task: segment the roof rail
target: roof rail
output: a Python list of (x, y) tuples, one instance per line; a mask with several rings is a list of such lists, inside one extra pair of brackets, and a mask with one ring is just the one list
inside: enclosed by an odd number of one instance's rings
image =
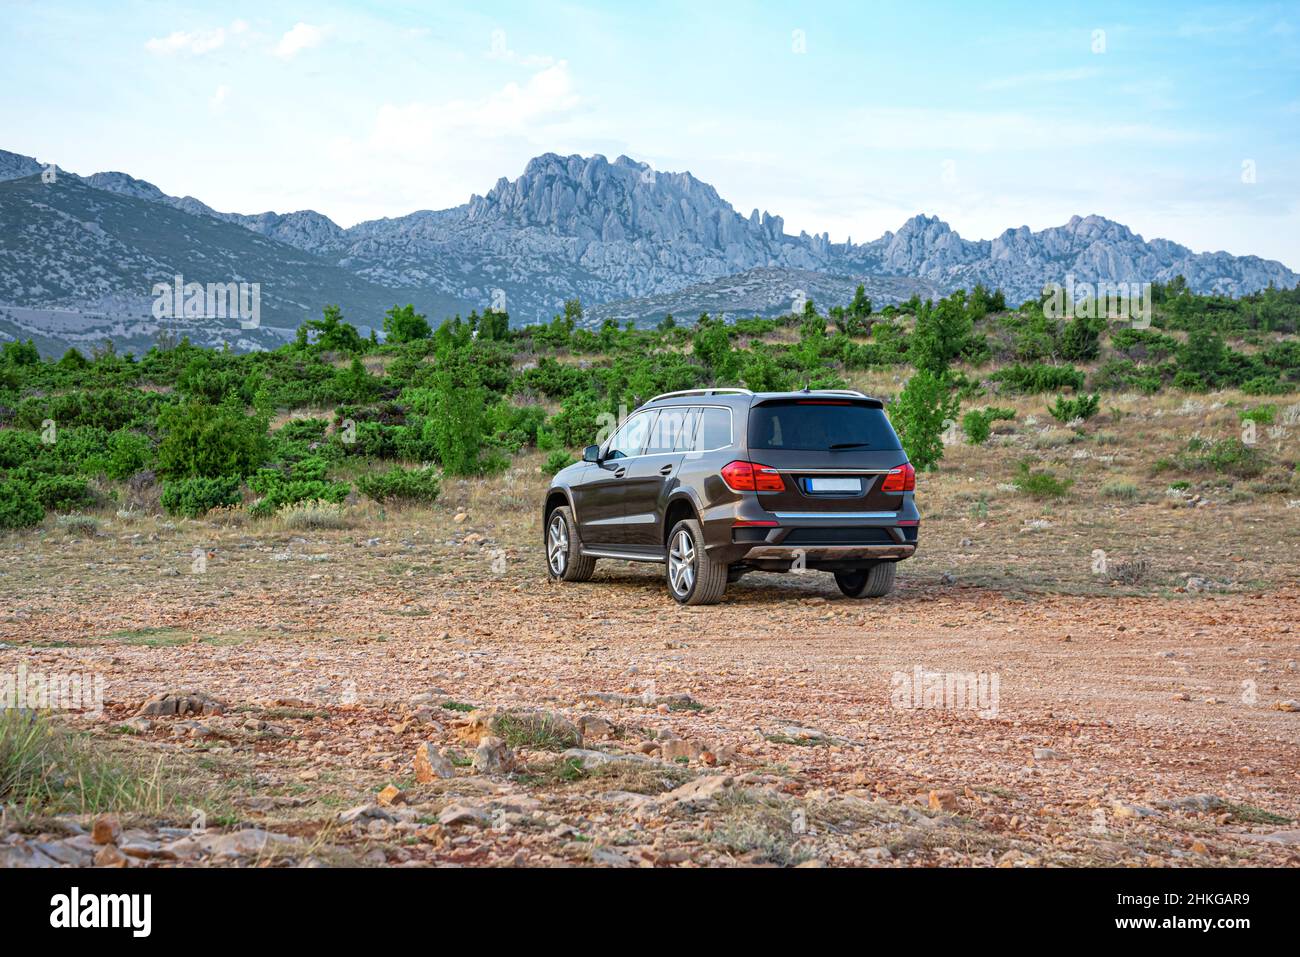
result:
[(865, 398), (871, 397), (858, 390), (844, 389), (819, 389), (810, 391), (822, 393), (850, 395)]
[(705, 389), (693, 389), (670, 392), (658, 395), (647, 401), (647, 404), (671, 397), (696, 395), (705, 396), (719, 394), (730, 394), (753, 395), (753, 391), (743, 388), (709, 388)]

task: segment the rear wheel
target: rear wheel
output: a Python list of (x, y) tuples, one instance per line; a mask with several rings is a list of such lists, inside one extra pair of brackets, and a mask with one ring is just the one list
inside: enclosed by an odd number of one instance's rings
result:
[(893, 589), (896, 575), (896, 562), (881, 562), (865, 569), (848, 572), (834, 572), (835, 580), (843, 594), (852, 598), (870, 598), (881, 597), (887, 594)]
[(728, 574), (727, 566), (710, 558), (703, 547), (703, 535), (700, 523), (692, 518), (676, 523), (669, 536), (666, 575), (669, 591), (677, 602), (687, 605), (699, 605), (714, 604), (721, 600), (726, 589)]
[(592, 577), (596, 562), (595, 558), (583, 556), (570, 509), (564, 506), (556, 509), (549, 516), (544, 535), (545, 555), (548, 575), (551, 579), (571, 582), (586, 581)]

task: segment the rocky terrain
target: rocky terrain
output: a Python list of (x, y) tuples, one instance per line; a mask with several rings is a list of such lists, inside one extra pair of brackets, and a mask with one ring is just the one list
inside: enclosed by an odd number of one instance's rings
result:
[[(877, 306), (928, 290), (940, 295), (978, 282), (1003, 289), (1011, 303), (1036, 296), (1046, 282), (1165, 281), (1182, 274), (1194, 291), (1242, 294), (1273, 284), (1294, 287), (1300, 276), (1280, 263), (1219, 252), (1197, 253), (1165, 239), (1147, 241), (1122, 225), (1093, 214), (1036, 233), (1021, 225), (991, 240), (966, 241), (938, 218), (919, 215), (872, 241), (833, 243), (827, 233), (789, 235), (780, 216), (755, 209), (746, 217), (691, 173), (660, 172), (627, 157), (539, 155), (514, 181), (502, 177), (488, 192), (458, 207), (360, 223), (345, 230), (315, 211), (248, 215), (217, 212), (193, 197), (173, 197), (122, 172), (97, 173), (82, 179), (61, 170), (54, 184), (42, 183), (36, 160), (0, 150), (0, 335), (46, 337), (52, 344), (112, 336), (144, 336), (139, 309), (155, 275), (181, 273), (203, 282), (243, 278), (263, 284), (275, 325), (289, 329), (328, 302), (338, 302), (360, 326), (376, 325), (388, 305), (410, 302), (434, 317), (488, 307), (499, 289), (515, 322), (546, 321), (567, 298), (578, 297), (604, 315), (653, 321), (668, 311), (692, 317), (718, 304), (717, 290), (737, 284), (746, 294), (729, 305), (770, 309), (810, 273), (822, 274), (834, 289), (873, 282)], [(85, 315), (83, 329), (58, 320)]]
[[(1209, 414), (1206, 404), (1131, 396), (1106, 422), (1114, 440), (1100, 450), (1061, 447), (1077, 486), (1068, 502), (1047, 506), (990, 479), (1055, 432), (1027, 426), (983, 447), (951, 446), (942, 470), (919, 483), (923, 547), (900, 571), (898, 591), (877, 603), (843, 599), (825, 574), (745, 576), (717, 607), (681, 608), (668, 599), (659, 567), (602, 561), (592, 583), (559, 586), (544, 580), (537, 508), (547, 479), (530, 460), (493, 479), (449, 482), (435, 507), (400, 510), (358, 503), (343, 528), (301, 530), (237, 515), (178, 521), (130, 511), (55, 523), (0, 539), (0, 670), (103, 676), (103, 714), (61, 717), (95, 758), (132, 770), (131, 799), (7, 813), (0, 827), (2, 865), (253, 866), (356, 864), (402, 866), (1300, 866), (1300, 640), (1296, 509), (1279, 495), (1150, 488), (1116, 501), (1102, 490), (1116, 475), (1139, 474)], [(968, 676), (976, 681), (966, 699), (947, 689)]]

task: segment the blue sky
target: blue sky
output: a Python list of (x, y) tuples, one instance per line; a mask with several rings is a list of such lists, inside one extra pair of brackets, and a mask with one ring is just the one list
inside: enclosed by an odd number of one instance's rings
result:
[(968, 238), (990, 238), (1008, 227), (1057, 225), (1073, 214), (1097, 213), (1194, 248), (1264, 255), (1300, 270), (1300, 7), (1294, 4), (924, 3), (819, 2), (603, 3), (121, 3), (2, 0), (0, 146), (83, 173), (115, 168), (232, 212), (314, 208), (342, 223), (456, 205), (520, 170), (540, 152), (626, 154), (662, 170), (690, 170), (746, 215), (754, 206), (785, 216), (788, 231), (830, 232), (833, 241), (872, 239), (919, 211), (941, 216)]

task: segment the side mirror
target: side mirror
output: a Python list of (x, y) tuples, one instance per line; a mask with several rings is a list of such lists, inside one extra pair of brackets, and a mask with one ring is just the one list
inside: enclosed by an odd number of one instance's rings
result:
[(589, 445), (583, 449), (582, 460), (588, 463), (599, 463), (600, 459), (600, 447), (597, 445)]

